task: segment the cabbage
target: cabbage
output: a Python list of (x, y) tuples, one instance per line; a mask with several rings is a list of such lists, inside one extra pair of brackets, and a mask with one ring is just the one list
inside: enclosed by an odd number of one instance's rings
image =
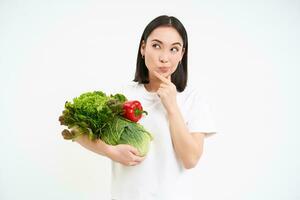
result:
[(121, 144), (129, 144), (135, 147), (139, 150), (141, 156), (143, 156), (147, 154), (149, 147), (150, 142), (153, 138), (151, 134), (147, 131), (145, 129), (143, 126), (135, 122), (133, 122), (121, 117), (116, 117), (107, 125), (109, 126), (105, 130), (101, 136), (101, 140), (102, 140), (108, 144), (114, 145)]

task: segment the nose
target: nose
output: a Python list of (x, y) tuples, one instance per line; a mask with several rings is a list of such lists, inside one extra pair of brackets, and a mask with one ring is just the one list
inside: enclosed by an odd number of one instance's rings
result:
[(167, 63), (168, 61), (168, 56), (166, 54), (162, 54), (161, 56), (160, 54), (159, 61), (162, 63)]

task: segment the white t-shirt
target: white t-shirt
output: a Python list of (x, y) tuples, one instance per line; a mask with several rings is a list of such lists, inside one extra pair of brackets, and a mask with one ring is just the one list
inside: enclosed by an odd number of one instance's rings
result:
[[(137, 100), (141, 102), (143, 109), (147, 111), (149, 115), (144, 115), (138, 122), (146, 128), (154, 137), (150, 144), (149, 150), (144, 161), (135, 166), (126, 166), (112, 160), (111, 200), (174, 200), (176, 196), (175, 188), (177, 179), (185, 170), (181, 162), (177, 157), (173, 148), (166, 110), (157, 94), (153, 92), (149, 92), (145, 89), (144, 85), (133, 82), (128, 85), (118, 92), (124, 94), (128, 100)], [(187, 86), (183, 92), (177, 94), (177, 102), (190, 133), (191, 132), (206, 132), (206, 137), (216, 133), (214, 122), (210, 110), (209, 106), (196, 89), (192, 89)]]

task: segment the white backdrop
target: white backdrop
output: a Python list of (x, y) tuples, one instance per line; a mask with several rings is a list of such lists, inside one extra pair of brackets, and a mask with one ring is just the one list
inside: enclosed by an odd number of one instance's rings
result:
[(90, 152), (75, 143), (63, 140), (60, 134), (63, 128), (57, 121), (65, 102), (84, 92), (92, 90), (103, 90), (108, 92), (112, 89), (133, 79), (138, 45), (143, 29), (155, 17), (162, 14), (174, 15), (182, 21), (188, 31), (189, 39), (189, 82), (199, 86), (210, 103), (219, 134), (205, 140), (205, 152), (197, 167), (188, 172), (182, 182), (182, 199), (195, 200), (241, 200), (293, 200), (300, 199), (299, 152), (300, 131), (299, 126), (299, 100), (300, 5), (299, 1), (286, 0), (270, 1), (143, 1), (109, 1), (111, 2), (70, 0), (50, 1), (33, 1), (1, 0), (0, 5), (0, 149), (0, 200), (66, 199), (81, 200), (85, 199), (102, 200), (109, 199), (110, 181), (110, 160)]

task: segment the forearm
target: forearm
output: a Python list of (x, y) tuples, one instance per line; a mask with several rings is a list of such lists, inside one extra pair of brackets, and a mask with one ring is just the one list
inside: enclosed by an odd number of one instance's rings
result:
[(168, 112), (169, 126), (174, 149), (178, 157), (182, 160), (184, 167), (188, 169), (194, 167), (199, 159), (201, 154), (202, 154), (202, 149), (200, 145), (196, 142), (191, 134), (188, 129), (185, 123), (182, 115), (180, 110), (177, 105), (173, 107), (172, 112)]
[(107, 144), (101, 140), (100, 139), (93, 141), (90, 140), (87, 135), (82, 135), (78, 137), (74, 140), (77, 142), (82, 146), (89, 150), (93, 152), (101, 155), (104, 156), (108, 157), (109, 153), (111, 149), (111, 146)]

